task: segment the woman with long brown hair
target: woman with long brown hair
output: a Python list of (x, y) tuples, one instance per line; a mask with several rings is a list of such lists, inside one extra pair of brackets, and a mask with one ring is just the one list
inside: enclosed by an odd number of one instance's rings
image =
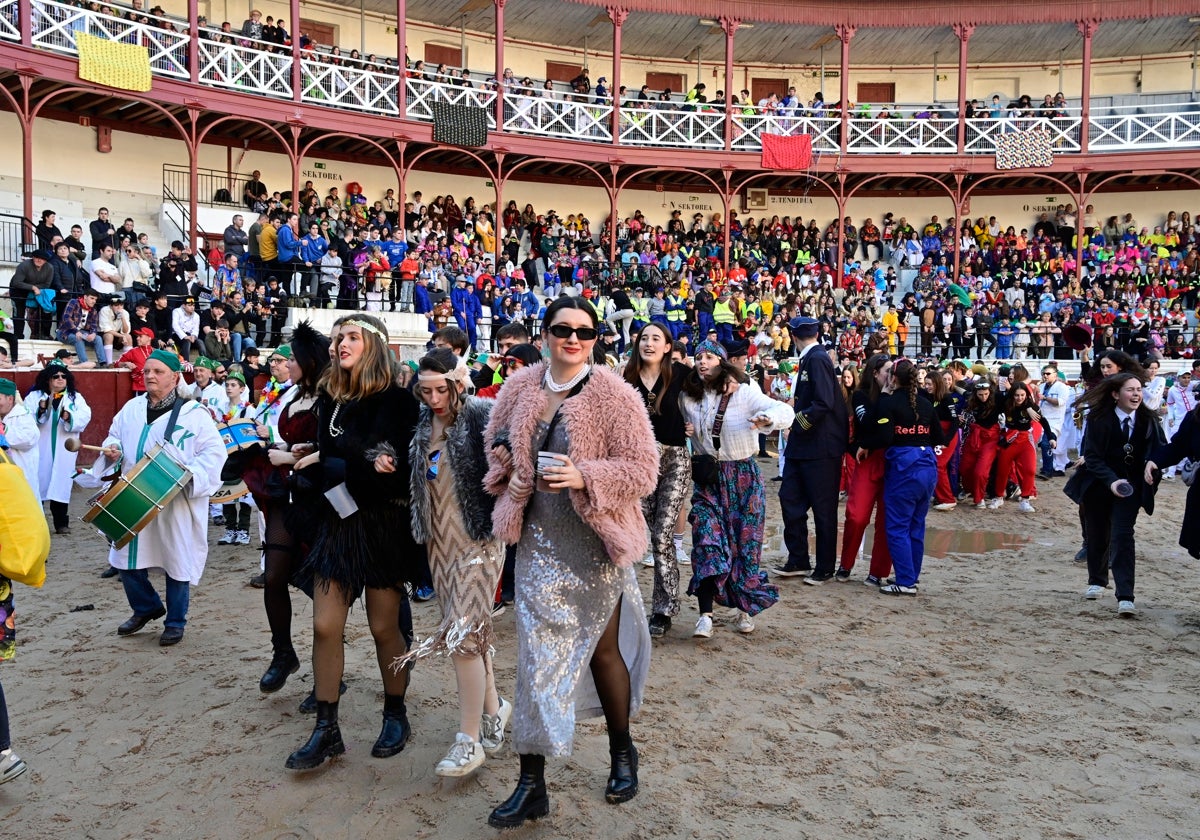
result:
[(659, 453), (659, 473), (656, 489), (642, 500), (643, 512), (649, 527), (654, 561), (654, 587), (649, 629), (651, 637), (660, 637), (669, 630), (672, 618), (679, 613), (679, 564), (676, 559), (677, 551), (682, 549), (683, 533), (675, 532), (675, 526), (691, 488), (692, 475), (684, 418), (679, 405), (679, 398), (684, 381), (690, 372), (686, 365), (670, 360), (673, 340), (668, 326), (651, 321), (640, 331), (624, 373), (624, 378), (639, 393), (647, 408)]
[(868, 449), (871, 418), (881, 397), (890, 392), (893, 363), (889, 355), (881, 353), (871, 356), (865, 364), (859, 387), (850, 395), (850, 421), (853, 431), (850, 457), (856, 461), (846, 499), (841, 560), (834, 579), (840, 582), (848, 581), (861, 548), (862, 540), (874, 509), (875, 526), (870, 566), (865, 584), (879, 586), (891, 571), (891, 561), (886, 537), (884, 489), (885, 454), (882, 448)]
[(975, 383), (974, 390), (968, 401), (964, 415), (966, 435), (960, 467), (960, 474), (964, 490), (971, 493), (972, 501), (976, 508), (984, 509), (988, 481), (998, 450), (1000, 406), (995, 396), (991, 380), (986, 376)]
[(288, 769), (310, 769), (345, 751), (338, 723), (338, 692), (344, 666), (344, 635), (349, 607), (365, 591), (366, 610), (382, 677), (385, 696), (382, 730), (372, 749), (373, 757), (392, 757), (405, 747), (409, 733), (405, 702), (409, 668), (393, 669), (390, 665), (408, 651), (396, 619), (409, 607), (404, 584), (416, 571), (405, 566), (417, 555), (409, 514), (409, 449), (419, 410), (414, 396), (396, 383), (396, 371), (389, 352), (387, 327), (377, 318), (360, 312), (338, 318), (333, 327), (333, 362), (322, 377), (318, 402), (318, 450), (296, 462), (297, 483), (319, 490), (330, 501), (323, 508), (306, 565), (314, 575), (313, 660), (317, 721), (310, 740), (287, 759)]

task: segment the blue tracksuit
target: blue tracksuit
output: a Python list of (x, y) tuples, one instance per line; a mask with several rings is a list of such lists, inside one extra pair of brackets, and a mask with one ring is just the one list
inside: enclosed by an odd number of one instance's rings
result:
[(482, 316), (482, 309), (479, 299), (469, 287), (461, 288), (456, 285), (451, 294), (451, 301), (458, 326), (468, 333), (471, 349), (475, 350), (477, 339), (477, 322)]

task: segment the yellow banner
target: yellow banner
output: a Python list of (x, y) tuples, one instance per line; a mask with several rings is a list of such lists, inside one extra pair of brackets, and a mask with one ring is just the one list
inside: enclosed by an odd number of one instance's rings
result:
[(75, 35), (79, 58), (78, 74), (81, 79), (117, 89), (145, 92), (151, 90), (152, 81), (149, 54), (144, 46), (113, 42), (81, 32)]

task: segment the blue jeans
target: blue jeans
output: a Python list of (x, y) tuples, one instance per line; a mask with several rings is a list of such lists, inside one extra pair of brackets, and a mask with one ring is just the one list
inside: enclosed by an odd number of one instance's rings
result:
[(696, 342), (697, 344), (705, 340), (709, 331), (715, 328), (715, 322), (711, 313), (703, 312), (697, 312), (697, 317), (698, 333)]
[(731, 344), (734, 340), (733, 324), (725, 323), (716, 323), (716, 327), (718, 336), (718, 341), (724, 345)]
[(1052, 475), (1054, 471), (1053, 457), (1054, 453), (1049, 435), (1044, 433), (1039, 443), (1042, 459), (1042, 472), (1046, 475)]
[[(162, 600), (149, 580), (148, 570), (143, 569), (136, 570), (121, 570), (120, 575), (128, 601), (134, 613), (139, 616), (150, 615), (163, 608)], [(190, 587), (188, 582), (175, 580), (166, 574), (166, 611), (165, 626), (183, 628), (186, 622), (190, 598)]]
[(884, 505), (888, 545), (897, 585), (911, 587), (919, 581), (923, 560), (926, 518), (937, 478), (937, 460), (932, 447), (898, 446), (887, 449), (884, 483)]
[(248, 335), (244, 335), (236, 332), (231, 332), (230, 334), (234, 363), (241, 363), (243, 356), (243, 348), (256, 347), (254, 339)]
[[(88, 359), (86, 350), (87, 342), (81, 336), (79, 332), (71, 334), (71, 340), (62, 342), (69, 346), (74, 346), (79, 363), (86, 362)], [(106, 359), (105, 349), (102, 334), (96, 333), (90, 341), (96, 356), (97, 363), (104, 363)]]

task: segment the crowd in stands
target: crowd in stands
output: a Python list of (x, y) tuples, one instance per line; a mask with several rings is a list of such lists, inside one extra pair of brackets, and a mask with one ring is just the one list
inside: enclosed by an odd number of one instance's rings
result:
[(269, 190), (256, 171), (242, 188), (247, 215), (237, 214), (212, 252), (196, 255), (179, 240), (160, 256), (128, 217), (118, 226), (104, 207), (86, 233), (77, 225), (64, 237), (47, 209), (36, 229), (38, 249), (18, 267), (10, 285), (13, 308), (12, 337), (61, 340), (85, 361), (90, 346), (99, 364), (116, 364), (141, 328), (153, 331), (152, 344), (239, 361), (247, 347), (279, 343), (290, 306), (413, 312), (427, 316), (430, 332), (454, 324), (468, 333), (476, 349), (489, 350), (496, 329), (510, 322), (534, 322), (552, 299), (563, 292), (586, 295), (611, 327), (620, 349), (639, 324), (659, 320), (692, 345), (714, 333), (721, 340), (746, 339), (760, 353), (784, 357), (793, 351), (788, 322), (803, 314), (821, 321), (821, 339), (850, 361), (865, 358), (875, 349), (916, 352), (925, 357), (1072, 358), (1084, 345), (1094, 352), (1118, 348), (1138, 358), (1200, 358), (1200, 341), (1194, 329), (1200, 268), (1200, 234), (1187, 210), (1144, 224), (1128, 213), (1105, 217), (1064, 204), (1026, 228), (990, 217), (914, 220), (892, 213), (856, 224), (850, 216), (824, 224), (795, 217), (729, 217), (729, 271), (725, 272), (725, 221), (719, 213), (672, 214), (653, 226), (640, 210), (616, 223), (617, 260), (606, 259), (611, 219), (595, 232), (587, 216), (509, 202), (498, 216), (490, 205), (446, 194), (426, 201), (420, 191), (399, 200), (392, 189), (374, 200), (355, 182), (320, 194), (309, 181), (297, 197)]

